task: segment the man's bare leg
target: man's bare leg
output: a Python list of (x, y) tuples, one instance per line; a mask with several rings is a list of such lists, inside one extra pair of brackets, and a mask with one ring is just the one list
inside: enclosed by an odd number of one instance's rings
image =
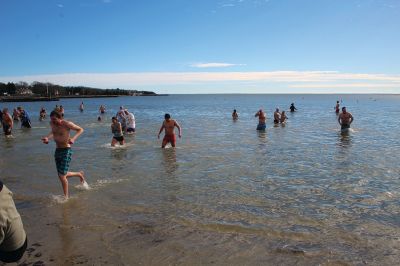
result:
[(78, 176), (80, 178), (80, 182), (83, 184), (85, 182), (84, 173), (85, 172), (81, 171), (79, 172), (69, 172), (66, 174), (66, 178), (69, 178), (74, 176)]
[(67, 175), (60, 175), (59, 173), (59, 178), (61, 182), (62, 185), (65, 198), (67, 199), (69, 198), (68, 189), (68, 184)]

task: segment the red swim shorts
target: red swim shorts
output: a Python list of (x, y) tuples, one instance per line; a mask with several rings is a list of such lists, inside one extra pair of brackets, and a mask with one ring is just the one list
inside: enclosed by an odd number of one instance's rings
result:
[(169, 142), (172, 144), (170, 145), (175, 145), (176, 141), (176, 135), (174, 134), (170, 135), (165, 135), (163, 139), (163, 143), (165, 143), (165, 144)]

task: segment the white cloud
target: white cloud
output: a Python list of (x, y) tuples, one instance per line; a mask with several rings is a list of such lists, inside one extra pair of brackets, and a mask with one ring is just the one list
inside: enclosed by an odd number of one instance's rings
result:
[(79, 85), (103, 88), (143, 88), (143, 87), (160, 89), (167, 93), (177, 92), (176, 88), (197, 88), (197, 92), (205, 92), (202, 88), (213, 86), (221, 89), (210, 91), (213, 93), (231, 93), (233, 88), (244, 93), (249, 92), (248, 85), (252, 84), (254, 88), (259, 88), (258, 92), (285, 92), (289, 93), (298, 92), (319, 92), (319, 93), (330, 92), (351, 92), (400, 93), (400, 75), (373, 74), (353, 73), (344, 73), (333, 71), (271, 71), (269, 72), (145, 72), (123, 73), (74, 73), (60, 74), (4, 77), (0, 77), (0, 82), (16, 82), (21, 81), (31, 82), (36, 81), (75, 86)]
[(330, 84), (316, 83), (314, 84), (294, 84), (288, 85), (288, 87), (293, 88), (302, 88), (306, 89), (315, 88), (399, 88), (400, 90), (400, 84), (398, 83), (391, 83), (393, 84), (387, 83), (344, 83)]
[(232, 4), (222, 4), (221, 6), (222, 8), (227, 7), (233, 7), (236, 5)]
[(61, 4), (57, 4), (57, 7), (62, 8), (65, 6)]
[(189, 66), (199, 68), (220, 68), (227, 67), (238, 66), (242, 66), (246, 64), (240, 64), (222, 63), (196, 63)]

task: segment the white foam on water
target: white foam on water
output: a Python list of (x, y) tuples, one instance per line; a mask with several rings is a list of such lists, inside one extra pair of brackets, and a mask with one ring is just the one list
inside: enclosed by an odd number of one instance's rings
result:
[(99, 189), (104, 187), (108, 185), (115, 184), (122, 182), (128, 179), (120, 179), (104, 178), (106, 179), (101, 179), (97, 180), (94, 184), (92, 182), (92, 185), (90, 187), (91, 191), (93, 189)]
[(80, 184), (75, 186), (76, 189), (81, 190), (90, 190), (91, 188), (85, 180), (84, 182)]
[(129, 147), (134, 146), (134, 143), (133, 142), (130, 142), (126, 143), (124, 145), (120, 145), (118, 142), (115, 147), (111, 146), (111, 143), (107, 143), (100, 146), (103, 148), (112, 149), (125, 149)]
[(64, 197), (66, 196), (60, 195), (51, 195), (52, 202), (58, 204), (63, 204), (69, 201), (70, 200)]

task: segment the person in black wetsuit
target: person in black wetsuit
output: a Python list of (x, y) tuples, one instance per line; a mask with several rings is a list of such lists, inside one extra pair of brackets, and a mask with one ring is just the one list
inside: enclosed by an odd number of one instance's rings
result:
[(290, 108), (289, 106), (290, 112), (296, 112), (294, 111), (298, 109), (294, 106), (294, 102), (293, 104), (292, 102)]

